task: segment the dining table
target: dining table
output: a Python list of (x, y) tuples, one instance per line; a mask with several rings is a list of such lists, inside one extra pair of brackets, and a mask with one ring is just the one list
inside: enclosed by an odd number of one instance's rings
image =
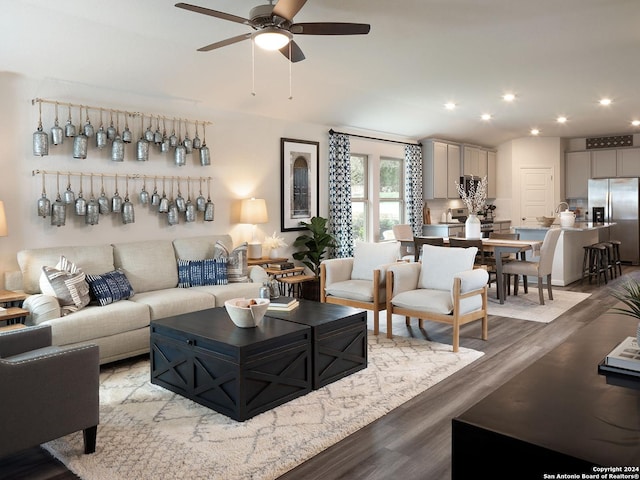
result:
[[(504, 304), (503, 279), (502, 271), (503, 265), (503, 254), (514, 254), (524, 261), (526, 253), (531, 251), (531, 256), (538, 256), (540, 248), (543, 242), (535, 240), (518, 240), (502, 239), (482, 238), (483, 247), (485, 252), (493, 252), (495, 258), (496, 270), (496, 296), (500, 304)], [(401, 245), (413, 245), (413, 239), (399, 239)], [(444, 245), (448, 246), (448, 238), (444, 237)]]

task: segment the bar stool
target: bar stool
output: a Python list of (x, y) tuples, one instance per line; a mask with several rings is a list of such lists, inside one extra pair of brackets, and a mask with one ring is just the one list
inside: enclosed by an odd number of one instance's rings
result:
[(583, 262), (583, 268), (581, 282), (581, 284), (586, 276), (591, 284), (592, 276), (596, 277), (598, 286), (600, 286), (600, 277), (603, 276), (605, 285), (607, 282), (607, 267), (604, 262), (607, 249), (608, 248), (601, 244), (591, 244), (593, 245), (583, 246), (584, 251)]
[(614, 248), (611, 242), (606, 241), (598, 243), (606, 248), (603, 253), (603, 264), (605, 269), (611, 280), (613, 280), (616, 275), (615, 274), (613, 263), (613, 252)]
[(612, 264), (612, 270), (615, 276), (622, 275), (621, 263), (620, 250), (621, 241), (617, 240), (609, 240), (609, 242), (612, 246), (612, 254), (610, 257), (610, 261)]

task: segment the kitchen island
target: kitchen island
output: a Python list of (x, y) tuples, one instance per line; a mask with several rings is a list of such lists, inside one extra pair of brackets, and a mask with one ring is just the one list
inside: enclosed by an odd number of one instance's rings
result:
[(546, 233), (550, 228), (561, 228), (562, 232), (559, 238), (554, 257), (551, 278), (552, 285), (559, 286), (566, 286), (582, 278), (582, 270), (584, 251), (582, 247), (603, 241), (609, 240), (610, 228), (616, 223), (609, 223), (599, 224), (591, 222), (576, 222), (573, 227), (561, 227), (555, 224), (550, 227), (536, 226), (519, 226), (513, 227), (514, 231), (520, 234), (520, 240), (543, 240)]

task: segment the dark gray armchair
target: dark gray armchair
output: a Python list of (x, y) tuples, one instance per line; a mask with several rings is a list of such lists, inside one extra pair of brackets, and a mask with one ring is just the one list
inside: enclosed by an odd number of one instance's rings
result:
[(95, 453), (97, 427), (99, 420), (99, 349), (97, 345), (61, 347), (51, 345), (52, 337), (50, 326), (38, 326), (0, 333), (0, 382), (2, 389), (0, 420), (2, 431), (0, 438), (0, 458), (77, 431), (83, 431), (85, 453)]

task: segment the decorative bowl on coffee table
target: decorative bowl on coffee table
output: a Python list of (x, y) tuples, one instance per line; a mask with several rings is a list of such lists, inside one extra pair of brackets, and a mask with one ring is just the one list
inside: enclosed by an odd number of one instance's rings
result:
[(229, 316), (235, 325), (242, 328), (250, 328), (258, 326), (262, 320), (270, 303), (270, 299), (256, 298), (236, 298), (225, 301), (225, 308)]

